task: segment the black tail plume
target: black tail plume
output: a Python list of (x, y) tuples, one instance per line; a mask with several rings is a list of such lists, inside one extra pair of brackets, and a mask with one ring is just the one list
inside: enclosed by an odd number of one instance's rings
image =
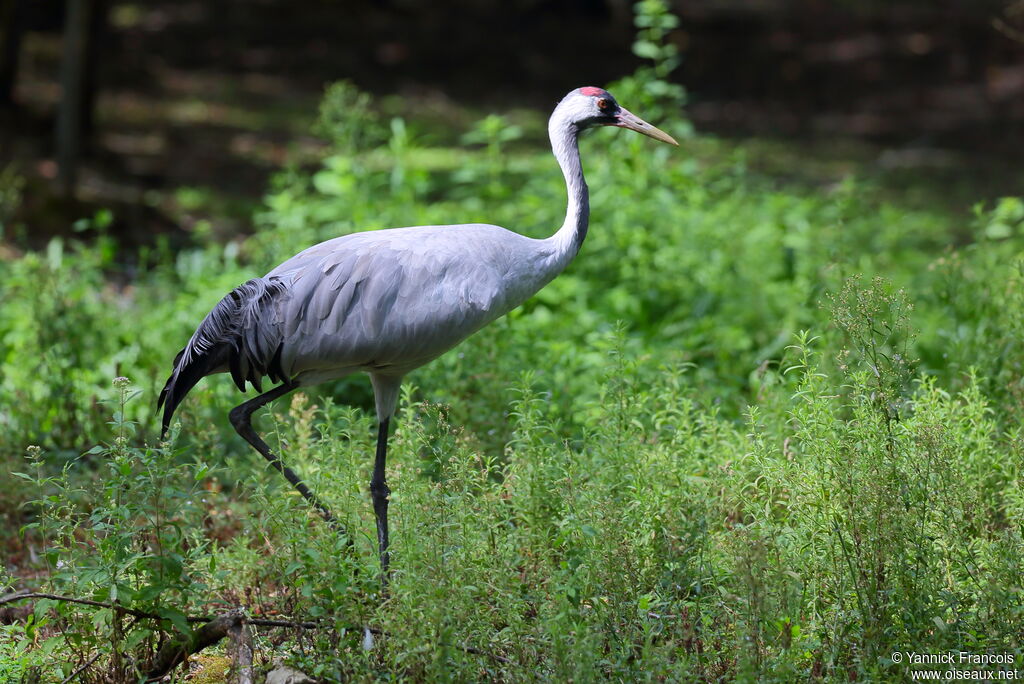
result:
[(173, 370), (159, 396), (157, 408), (163, 407), (161, 438), (165, 438), (175, 410), (190, 390), (204, 377), (216, 372), (229, 371), (238, 388), (244, 392), (247, 380), (259, 389), (261, 377), (268, 374), (273, 381), (287, 379), (281, 367), (281, 332), (270, 322), (273, 317), (261, 315), (267, 305), (286, 292), (287, 285), (283, 280), (257, 278), (246, 282), (225, 296), (204, 319), (185, 348), (176, 356)]
[(223, 362), (224, 355), (223, 350), (218, 349), (219, 354), (213, 355), (208, 354), (194, 360), (190, 363), (179, 365), (179, 361), (183, 356), (184, 350), (178, 354), (175, 364), (175, 368), (160, 394), (157, 405), (157, 409), (164, 408), (161, 431), (161, 439), (166, 437), (175, 410), (190, 390), (204, 377), (217, 369)]

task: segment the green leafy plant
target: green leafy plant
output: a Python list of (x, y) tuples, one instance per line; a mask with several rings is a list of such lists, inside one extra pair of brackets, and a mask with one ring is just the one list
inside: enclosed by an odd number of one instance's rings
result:
[[(202, 483), (210, 471), (202, 462), (178, 463), (169, 447), (134, 447), (129, 443), (137, 425), (126, 418), (126, 407), (140, 392), (131, 390), (126, 377), (113, 380), (117, 393), (112, 423), (114, 441), (87, 451), (81, 459), (67, 463), (58, 476), (45, 476), (44, 452), (36, 446), (28, 450), (34, 473), (14, 473), (37, 488), (41, 497), (28, 503), (38, 510), (37, 519), (23, 528), (45, 544), (46, 582), (53, 593), (98, 602), (107, 606), (87, 611), (48, 598), (35, 604), (36, 621), (52, 613), (54, 623), (63, 625), (62, 649), (58, 652), (51, 645), (49, 657), (85, 662), (96, 647), (107, 651), (110, 671), (118, 678), (126, 677), (152, 655), (160, 628), (191, 633), (183, 608), (204, 605), (205, 579), (215, 565), (198, 559), (208, 559), (208, 541), (202, 536), (204, 511)], [(157, 624), (130, 619), (129, 610), (159, 615), (165, 621)], [(98, 472), (88, 464), (92, 457), (100, 459)], [(84, 469), (94, 471), (84, 477), (76, 472)], [(85, 486), (89, 478), (95, 480), (95, 486)]]

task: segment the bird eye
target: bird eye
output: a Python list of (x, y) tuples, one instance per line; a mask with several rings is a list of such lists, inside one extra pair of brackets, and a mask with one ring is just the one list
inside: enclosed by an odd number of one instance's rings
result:
[(610, 103), (608, 99), (602, 98), (597, 100), (597, 106), (600, 110), (604, 111), (610, 108)]

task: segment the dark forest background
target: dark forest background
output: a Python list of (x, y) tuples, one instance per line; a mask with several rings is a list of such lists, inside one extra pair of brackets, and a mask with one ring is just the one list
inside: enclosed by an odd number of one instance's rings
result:
[[(129, 244), (158, 232), (176, 233), (196, 219), (167, 191), (185, 185), (210, 188), (239, 223), (222, 227), (228, 233), (244, 229), (245, 204), (263, 194), (267, 178), (307, 134), (325, 85), (343, 78), (376, 95), (397, 95), (405, 112), (432, 114), (449, 127), (467, 123), (465, 111), (547, 109), (571, 86), (605, 83), (635, 70), (633, 8), (626, 0), (415, 2), (236, 0), (201, 2), (86, 0), (0, 0), (0, 159), (15, 160), (28, 182), (15, 224), (30, 224), (27, 240), (38, 245), (93, 207), (113, 207), (120, 233)], [(671, 3), (682, 22), (670, 37), (684, 58), (673, 77), (688, 89), (687, 116), (701, 132), (730, 136), (770, 136), (824, 147), (850, 137), (879, 145), (871, 150), (883, 163), (931, 168), (961, 164), (979, 171), (994, 193), (1009, 192), (1001, 164), (1016, 157), (1024, 136), (1024, 3), (1013, 0), (826, 2), (818, 0), (694, 0)], [(69, 93), (61, 119), (62, 78)]]

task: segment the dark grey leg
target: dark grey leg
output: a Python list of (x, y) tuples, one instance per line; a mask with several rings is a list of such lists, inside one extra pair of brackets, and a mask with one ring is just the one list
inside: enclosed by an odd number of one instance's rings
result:
[[(330, 526), (348, 537), (346, 531), (337, 521), (326, 506), (309, 489), (293, 471), (282, 463), (255, 431), (251, 424), (251, 416), (257, 409), (295, 389), (297, 385), (285, 383), (232, 409), (229, 415), (232, 424), (238, 433), (276, 468), (322, 516)], [(350, 537), (348, 543), (352, 544)]]
[(389, 578), (389, 554), (388, 521), (387, 517), (390, 491), (385, 481), (385, 467), (389, 424), (390, 418), (385, 418), (379, 425), (374, 469), (370, 485), (371, 492), (376, 519), (381, 570), (381, 579), (382, 587), (386, 588)]

